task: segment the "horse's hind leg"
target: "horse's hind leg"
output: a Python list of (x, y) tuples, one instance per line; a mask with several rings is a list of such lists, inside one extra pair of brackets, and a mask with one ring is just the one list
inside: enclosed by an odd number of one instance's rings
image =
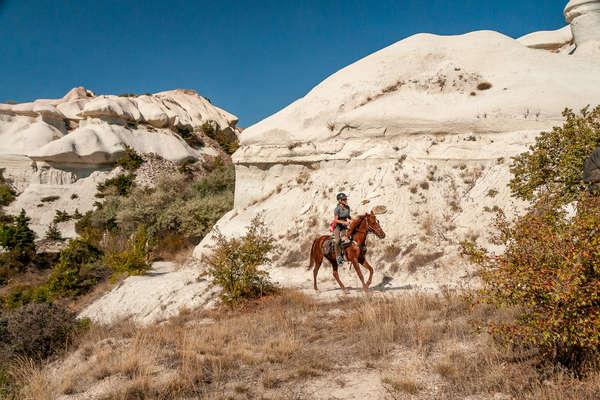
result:
[(317, 282), (317, 278), (318, 272), (322, 263), (323, 259), (323, 257), (317, 257), (317, 259), (315, 261), (315, 266), (313, 270), (314, 284), (314, 290), (317, 291), (318, 291)]
[(373, 273), (374, 272), (372, 267), (370, 265), (365, 259), (364, 262), (362, 264), (364, 267), (368, 269), (369, 273), (369, 277), (366, 284), (367, 288), (369, 287), (372, 281)]

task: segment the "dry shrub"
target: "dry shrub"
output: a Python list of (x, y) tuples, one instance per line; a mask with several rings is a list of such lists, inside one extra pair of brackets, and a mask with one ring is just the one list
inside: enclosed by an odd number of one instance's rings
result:
[(424, 231), (427, 236), (432, 236), (433, 234), (433, 230), (435, 226), (437, 223), (436, 219), (430, 214), (426, 214), (421, 222), (421, 227)]
[(260, 215), (252, 219), (245, 235), (240, 238), (233, 238), (229, 239), (217, 230), (215, 236), (215, 244), (207, 258), (208, 266), (208, 273), (212, 279), (212, 284), (220, 286), (223, 290), (219, 297), (224, 304), (234, 305), (248, 299), (258, 298), (275, 292), (277, 288), (269, 279), (267, 272), (258, 269), (259, 266), (270, 264), (271, 260), (269, 254), (274, 248), (274, 239), (266, 227)]
[(408, 270), (413, 273), (418, 269), (436, 260), (444, 255), (443, 251), (436, 252), (425, 254), (415, 254), (412, 258), (408, 265)]
[[(475, 337), (465, 315), (469, 306), (454, 292), (444, 291), (439, 295), (412, 293), (397, 297), (346, 298), (335, 303), (319, 303), (298, 291), (283, 291), (281, 295), (267, 297), (247, 305), (244, 310), (224, 308), (200, 312), (186, 312), (164, 323), (145, 327), (126, 321), (111, 327), (92, 327), (79, 342), (74, 369), (68, 362), (50, 374), (38, 369), (32, 374), (24, 374), (22, 380), (25, 388), (47, 388), (51, 394), (62, 383), (75, 379), (86, 385), (72, 387), (83, 399), (87, 394), (82, 389), (97, 387), (100, 379), (111, 379), (110, 391), (100, 394), (107, 399), (153, 398), (160, 399), (203, 398), (289, 398), (289, 393), (298, 393), (295, 397), (311, 398), (311, 394), (297, 391), (317, 376), (341, 386), (347, 384), (339, 377), (357, 364), (382, 372), (382, 384), (392, 398), (428, 396), (441, 399), (488, 398), (500, 391), (513, 398), (548, 399), (593, 399), (600, 389), (600, 380), (597, 374), (583, 381), (545, 368), (534, 352), (510, 348), (500, 348), (486, 335)], [(507, 316), (494, 308), (475, 306), (475, 317), (498, 321)], [(39, 390), (31, 399), (57, 398)], [(429, 374), (435, 374), (433, 385), (428, 383)], [(400, 365), (390, 371), (389, 365), (399, 361)], [(404, 355), (398, 359), (398, 348)], [(208, 317), (212, 322), (200, 323)]]
[(477, 85), (477, 90), (479, 90), (481, 91), (490, 89), (492, 86), (492, 84), (488, 82), (482, 82)]
[(12, 311), (0, 311), (0, 360), (8, 360), (16, 356), (30, 357), (44, 359), (56, 351), (63, 348), (75, 326), (75, 315), (62, 307), (57, 305), (42, 303), (31, 303)]
[(388, 261), (392, 261), (396, 259), (401, 252), (402, 250), (401, 248), (393, 244), (389, 244), (391, 245), (386, 246), (383, 251), (384, 260)]
[(407, 248), (402, 251), (402, 256), (404, 256), (411, 253), (417, 246), (417, 244), (416, 243), (412, 243), (406, 247)]
[(407, 374), (401, 371), (394, 371), (389, 373), (388, 373), (382, 377), (381, 381), (385, 389), (393, 396), (399, 396), (403, 394), (416, 395), (422, 388), (413, 374)]
[(300, 185), (307, 183), (309, 179), (309, 175), (310, 176), (308, 171), (304, 170), (305, 171), (300, 172), (296, 178), (296, 183)]

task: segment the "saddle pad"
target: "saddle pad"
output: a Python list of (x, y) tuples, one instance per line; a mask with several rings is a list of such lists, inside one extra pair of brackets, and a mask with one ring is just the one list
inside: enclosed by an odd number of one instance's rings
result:
[[(331, 235), (329, 238), (324, 241), (322, 247), (322, 251), (324, 255), (332, 254), (335, 252), (334, 239)], [(341, 244), (341, 249), (345, 249), (349, 247), (354, 243), (351, 240), (346, 242), (342, 241)]]
[(326, 255), (334, 253), (334, 241), (332, 237), (330, 237), (324, 241), (322, 247), (322, 251), (324, 255)]

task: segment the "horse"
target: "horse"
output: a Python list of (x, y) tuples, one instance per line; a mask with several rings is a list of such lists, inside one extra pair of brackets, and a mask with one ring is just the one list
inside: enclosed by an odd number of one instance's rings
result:
[[(385, 234), (380, 225), (373, 211), (369, 213), (365, 214), (353, 219), (348, 229), (353, 241), (351, 245), (343, 250), (347, 258), (353, 265), (359, 278), (366, 293), (372, 281), (373, 269), (365, 259), (366, 250), (366, 240), (368, 233), (373, 233), (381, 239), (385, 238)], [(347, 295), (347, 290), (341, 281), (338, 274), (338, 266), (336, 256), (332, 250), (325, 254), (323, 252), (323, 243), (331, 236), (325, 235), (316, 238), (313, 242), (310, 257), (310, 266), (306, 269), (313, 269), (314, 283), (314, 290), (318, 292), (317, 281), (317, 275), (324, 257), (330, 262), (333, 268), (333, 275), (343, 292)], [(365, 267), (369, 272), (369, 278), (365, 284), (359, 264)]]

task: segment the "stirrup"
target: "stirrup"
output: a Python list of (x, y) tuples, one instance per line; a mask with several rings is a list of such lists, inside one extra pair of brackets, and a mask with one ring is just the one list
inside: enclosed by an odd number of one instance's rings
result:
[(343, 265), (344, 261), (343, 257), (341, 256), (337, 256), (337, 257), (336, 261), (338, 265)]

